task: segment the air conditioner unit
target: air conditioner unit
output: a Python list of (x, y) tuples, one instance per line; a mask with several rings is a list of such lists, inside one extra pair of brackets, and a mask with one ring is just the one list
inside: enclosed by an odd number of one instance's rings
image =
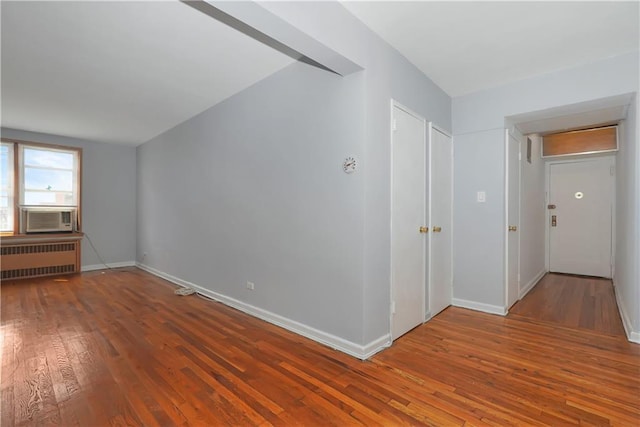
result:
[(29, 233), (56, 232), (71, 232), (75, 231), (76, 217), (76, 210), (71, 208), (62, 208), (58, 209), (54, 208), (24, 208), (24, 232)]

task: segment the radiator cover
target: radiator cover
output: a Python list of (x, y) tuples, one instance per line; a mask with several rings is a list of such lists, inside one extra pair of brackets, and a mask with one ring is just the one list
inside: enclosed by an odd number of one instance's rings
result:
[(46, 243), (41, 242), (14, 244), (4, 242), (0, 249), (1, 261), (1, 279), (15, 279), (75, 273), (80, 271), (80, 241), (68, 241), (64, 242)]

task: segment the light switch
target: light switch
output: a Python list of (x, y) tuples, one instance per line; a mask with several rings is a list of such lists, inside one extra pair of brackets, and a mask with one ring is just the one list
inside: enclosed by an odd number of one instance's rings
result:
[(483, 191), (478, 191), (477, 194), (477, 201), (478, 203), (482, 203), (486, 202), (486, 193)]

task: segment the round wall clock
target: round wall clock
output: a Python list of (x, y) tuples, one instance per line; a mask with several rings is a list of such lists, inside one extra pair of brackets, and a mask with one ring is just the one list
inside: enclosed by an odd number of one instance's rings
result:
[(356, 160), (352, 157), (347, 157), (343, 163), (343, 171), (346, 173), (351, 173), (355, 172), (356, 168)]

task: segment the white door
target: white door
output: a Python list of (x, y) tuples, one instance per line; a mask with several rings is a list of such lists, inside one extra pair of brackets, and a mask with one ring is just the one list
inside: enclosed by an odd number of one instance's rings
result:
[(429, 273), (429, 311), (431, 316), (435, 316), (451, 304), (452, 294), (452, 185), (452, 171), (453, 149), (451, 137), (429, 126), (430, 144), (430, 171), (429, 190), (430, 202)]
[(611, 278), (613, 186), (613, 157), (604, 157), (582, 161), (550, 164), (549, 169), (548, 209), (549, 231), (549, 267), (552, 272), (566, 273)]
[(505, 135), (506, 143), (506, 219), (507, 223), (505, 227), (506, 265), (506, 308), (508, 309), (519, 299), (519, 238), (520, 234), (519, 230), (520, 184), (520, 142), (506, 131)]
[(397, 338), (424, 322), (425, 256), (425, 235), (420, 228), (426, 226), (425, 204), (426, 194), (425, 121), (394, 104), (393, 111), (392, 151), (391, 264), (391, 326), (392, 340)]

